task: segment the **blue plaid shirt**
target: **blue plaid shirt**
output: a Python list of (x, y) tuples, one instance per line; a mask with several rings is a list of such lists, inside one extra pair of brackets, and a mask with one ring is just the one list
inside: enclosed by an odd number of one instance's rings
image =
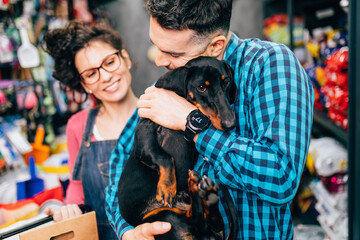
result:
[[(241, 40), (233, 33), (227, 48), (224, 57), (234, 71), (235, 82), (238, 88), (238, 97), (233, 107), (237, 117), (237, 124), (235, 129), (227, 132), (218, 131), (212, 126), (204, 132), (200, 133), (196, 143), (196, 147), (200, 154), (195, 168), (200, 174), (209, 176), (217, 182), (228, 186), (237, 210), (238, 216), (239, 231), (237, 239), (293, 239), (293, 226), (290, 207), (293, 198), (297, 190), (307, 154), (311, 131), (314, 98), (312, 86), (303, 68), (291, 51), (284, 45), (252, 39)], [(133, 134), (138, 118), (134, 115), (128, 128), (124, 129), (129, 134), (122, 134), (117, 145), (110, 158), (110, 184), (107, 190), (107, 214), (120, 237), (126, 230), (132, 228), (120, 216), (117, 203), (117, 184), (125, 162), (128, 158), (133, 142)], [(227, 207), (220, 191), (221, 200), (219, 206), (226, 228), (224, 233), (228, 233)]]

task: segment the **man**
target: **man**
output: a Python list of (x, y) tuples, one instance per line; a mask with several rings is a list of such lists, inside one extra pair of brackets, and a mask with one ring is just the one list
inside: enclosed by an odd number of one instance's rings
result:
[[(235, 82), (238, 89), (237, 99), (233, 106), (237, 119), (237, 128), (227, 132), (218, 131), (212, 126), (192, 136), (200, 155), (194, 169), (202, 175), (206, 175), (228, 187), (236, 207), (239, 221), (238, 239), (293, 239), (293, 225), (291, 216), (290, 205), (298, 187), (307, 154), (310, 137), (313, 112), (313, 90), (305, 71), (289, 49), (283, 45), (261, 41), (257, 39), (240, 39), (233, 33), (229, 31), (232, 5), (232, 0), (147, 0), (146, 5), (150, 15), (150, 39), (157, 46), (158, 50), (155, 62), (157, 66), (163, 66), (170, 70), (185, 65), (187, 61), (200, 55), (211, 56), (227, 62), (234, 71)], [(161, 125), (172, 129), (185, 131), (188, 114), (197, 108), (171, 91), (149, 87), (138, 101), (138, 113), (141, 118), (148, 118)], [(161, 234), (169, 230), (171, 226), (165, 223), (156, 223), (143, 225), (133, 228), (127, 225), (121, 217), (117, 206), (116, 187), (122, 169), (121, 158), (114, 156), (122, 153), (119, 144), (111, 156), (110, 183), (107, 194), (108, 216), (122, 239), (154, 239), (152, 235)], [(219, 206), (226, 227), (228, 222), (221, 197)]]

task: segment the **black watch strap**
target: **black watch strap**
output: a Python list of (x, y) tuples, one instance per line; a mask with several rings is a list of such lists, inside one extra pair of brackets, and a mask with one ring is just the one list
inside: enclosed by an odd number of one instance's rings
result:
[(186, 127), (184, 132), (184, 136), (185, 140), (190, 141), (192, 141), (194, 137), (197, 133), (187, 126)]

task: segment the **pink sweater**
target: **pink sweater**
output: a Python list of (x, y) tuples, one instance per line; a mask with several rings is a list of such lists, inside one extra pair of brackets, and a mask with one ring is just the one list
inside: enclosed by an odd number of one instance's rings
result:
[[(84, 133), (86, 123), (89, 112), (89, 109), (85, 109), (75, 114), (69, 119), (66, 127), (67, 145), (69, 156), (68, 164), (70, 175), (70, 179), (66, 194), (66, 204), (84, 204), (84, 196), (83, 189), (81, 181), (72, 180), (71, 178), (73, 171), (76, 158), (81, 145), (83, 133)], [(94, 141), (93, 137), (91, 140)]]

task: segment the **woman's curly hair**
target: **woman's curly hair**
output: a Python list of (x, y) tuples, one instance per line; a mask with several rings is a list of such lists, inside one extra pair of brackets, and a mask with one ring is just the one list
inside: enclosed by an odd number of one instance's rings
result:
[(91, 41), (99, 40), (108, 44), (118, 50), (122, 50), (122, 38), (116, 31), (104, 25), (99, 24), (97, 25), (91, 25), (77, 21), (71, 21), (65, 28), (61, 28), (49, 31), (45, 34), (44, 39), (46, 51), (51, 55), (55, 62), (54, 68), (53, 77), (60, 81), (67, 89), (77, 91), (81, 93), (86, 93), (80, 83), (80, 79), (79, 74), (75, 66), (75, 56), (78, 51), (88, 46)]

